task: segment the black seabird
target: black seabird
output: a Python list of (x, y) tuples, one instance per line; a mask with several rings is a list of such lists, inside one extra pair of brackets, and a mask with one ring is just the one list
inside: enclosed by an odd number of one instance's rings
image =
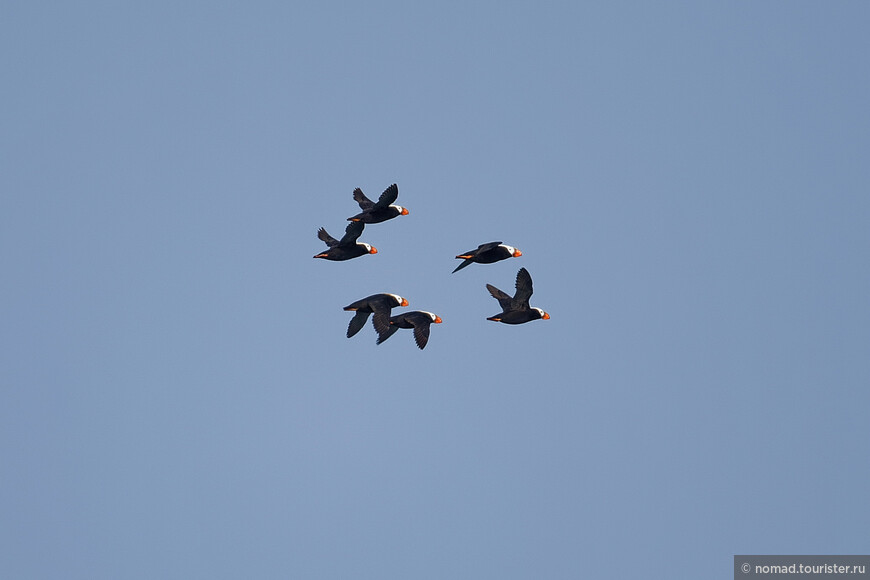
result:
[(360, 213), (347, 219), (354, 222), (360, 221), (369, 224), (382, 222), (391, 219), (400, 215), (409, 215), (408, 209), (394, 204), (398, 195), (398, 188), (396, 184), (392, 184), (382, 193), (377, 202), (374, 202), (366, 197), (360, 188), (356, 188), (353, 193), (353, 197), (357, 202), (363, 211)]
[(482, 244), (476, 249), (464, 253), (456, 256), (457, 259), (463, 259), (464, 261), (454, 269), (453, 273), (473, 263), (489, 264), (509, 258), (522, 256), (522, 252), (516, 248), (497, 241), (488, 243)]
[(411, 311), (390, 317), (390, 328), (384, 333), (380, 334), (377, 340), (377, 344), (381, 344), (396, 332), (400, 328), (413, 329), (414, 338), (418, 348), (423, 349), (427, 344), (430, 332), (430, 325), (433, 323), (441, 323), (442, 319), (438, 316), (430, 312), (424, 311)]
[(361, 256), (365, 254), (377, 254), (377, 249), (366, 243), (358, 243), (357, 240), (364, 228), (364, 223), (360, 222), (351, 222), (347, 227), (344, 235), (341, 240), (337, 240), (328, 234), (322, 226), (318, 231), (317, 235), (319, 239), (325, 242), (329, 249), (312, 257), (321, 258), (333, 261), (342, 261), (347, 260)]
[(395, 294), (387, 293), (379, 293), (356, 301), (345, 307), (344, 311), (356, 311), (348, 326), (347, 337), (350, 338), (360, 331), (365, 324), (370, 314), (374, 313), (373, 320), (373, 325), (376, 331), (380, 335), (390, 331), (390, 317), (392, 308), (400, 306), (408, 306), (408, 301), (404, 298)]
[(550, 319), (549, 314), (540, 308), (530, 307), (529, 300), (533, 292), (532, 279), (526, 268), (521, 268), (518, 272), (516, 280), (516, 292), (513, 298), (490, 284), (486, 284), (487, 289), (493, 297), (497, 299), (504, 312), (487, 318), (487, 320), (501, 322), (507, 324), (520, 324), (539, 319)]

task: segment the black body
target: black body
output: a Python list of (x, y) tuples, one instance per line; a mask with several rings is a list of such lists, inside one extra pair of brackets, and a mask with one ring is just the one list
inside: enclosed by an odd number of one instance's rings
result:
[(442, 323), (441, 318), (432, 313), (424, 311), (411, 311), (390, 317), (390, 328), (384, 333), (380, 334), (377, 340), (377, 344), (381, 344), (396, 332), (400, 328), (409, 329), (413, 329), (414, 338), (418, 348), (423, 349), (427, 344), (430, 333), (430, 325), (433, 323)]
[(314, 256), (314, 258), (321, 258), (333, 261), (342, 261), (347, 260), (371, 253), (377, 253), (376, 249), (368, 244), (364, 243), (358, 243), (357, 240), (361, 234), (365, 226), (362, 222), (351, 222), (347, 227), (344, 235), (341, 240), (337, 240), (327, 233), (327, 232), (322, 226), (317, 233), (318, 238), (325, 242), (329, 249)]
[(500, 241), (481, 244), (478, 248), (456, 256), (457, 259), (465, 259), (462, 263), (454, 269), (453, 273), (473, 263), (488, 264), (503, 260), (508, 258), (521, 256), (523, 254), (518, 250), (505, 245)]
[(345, 311), (355, 311), (355, 315), (350, 321), (347, 332), (348, 339), (360, 331), (370, 315), (374, 314), (372, 321), (376, 332), (380, 335), (390, 331), (390, 322), (391, 308), (409, 305), (407, 300), (394, 294), (380, 293), (356, 301), (344, 308)]
[(363, 211), (360, 213), (347, 219), (354, 222), (358, 221), (369, 224), (382, 222), (391, 219), (400, 215), (406, 215), (409, 213), (407, 209), (398, 205), (391, 205), (396, 201), (398, 194), (397, 184), (393, 184), (382, 193), (377, 202), (374, 202), (366, 197), (360, 188), (356, 188), (353, 193), (353, 197)]
[(531, 276), (525, 268), (521, 268), (518, 272), (516, 280), (516, 294), (512, 297), (490, 284), (486, 284), (487, 289), (493, 297), (497, 299), (503, 311), (502, 313), (487, 318), (487, 320), (496, 321), (508, 324), (520, 324), (539, 319), (550, 319), (549, 314), (539, 308), (530, 307), (529, 300), (533, 293), (533, 289)]

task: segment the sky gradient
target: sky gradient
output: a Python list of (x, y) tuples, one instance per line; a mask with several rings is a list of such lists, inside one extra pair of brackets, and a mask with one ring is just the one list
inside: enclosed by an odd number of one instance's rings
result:
[[(0, 578), (34, 578), (731, 578), (733, 554), (868, 554), (870, 472), (870, 156), (869, 5), (796, 1), (736, 3), (444, 2), (422, 6), (391, 2), (290, 4), (280, 2), (9, 4), (0, 18), (0, 263), (3, 269), (0, 333)], [(422, 352), (406, 330), (377, 346), (371, 325), (349, 340), (344, 305), (377, 292), (393, 292), (442, 318)], [(321, 225), (338, 238), (357, 208), (351, 192), (359, 186), (372, 198), (393, 182), (409, 215), (366, 227), (361, 237), (379, 252), (337, 264), (311, 258), (326, 247), (315, 236)], [(513, 327), (484, 320), (500, 310), (484, 284), (511, 291), (519, 267), (527, 267), (536, 285), (531, 302), (553, 318)], [(520, 248), (524, 256), (451, 274), (458, 253), (496, 239)]]

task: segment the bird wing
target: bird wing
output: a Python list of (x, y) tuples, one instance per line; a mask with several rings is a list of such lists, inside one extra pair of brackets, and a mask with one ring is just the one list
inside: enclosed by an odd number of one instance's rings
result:
[(350, 338), (360, 331), (364, 326), (368, 318), (370, 313), (362, 311), (356, 311), (349, 324), (347, 332), (347, 337)]
[(528, 271), (523, 267), (518, 272), (516, 280), (516, 293), (513, 300), (514, 304), (514, 309), (530, 309), (529, 300), (533, 293), (532, 279)]
[(454, 269), (452, 273), (454, 273), (463, 268), (473, 263), (473, 259), (466, 259), (461, 263)]
[(477, 255), (484, 252), (489, 251), (499, 246), (503, 242), (499, 241), (489, 242), (490, 243), (481, 244), (476, 251)]
[(374, 205), (373, 209), (382, 209), (387, 207), (396, 201), (398, 194), (398, 189), (396, 184), (392, 184), (381, 194), (378, 200)]
[(365, 211), (374, 206), (374, 202), (367, 198), (363, 192), (360, 188), (355, 188), (353, 192), (353, 196), (354, 200), (358, 203), (361, 209)]
[(322, 227), (318, 230), (317, 235), (319, 239), (326, 243), (327, 246), (331, 248), (337, 246), (340, 242), (334, 238)]
[(483, 244), (479, 245), (478, 248), (464, 252), (456, 256), (457, 259), (468, 259), (468, 257), (476, 257), (481, 253), (492, 249), (498, 246), (502, 242), (490, 242)]
[(339, 246), (347, 246), (354, 245), (364, 229), (365, 225), (362, 221), (357, 222), (350, 222), (347, 227), (344, 235), (338, 243)]
[(428, 341), (430, 333), (430, 321), (428, 320), (413, 320), (412, 322), (414, 326), (413, 332), (415, 341), (419, 349), (423, 349), (426, 345)]
[(375, 344), (380, 344), (392, 336), (400, 327), (394, 325), (390, 325), (383, 333), (379, 333), (378, 337)]
[(386, 302), (385, 298), (379, 298), (371, 301), (370, 306), (374, 314), (373, 319), (373, 325), (376, 331), (379, 335), (384, 334), (390, 329), (390, 324), (391, 308)]
[(508, 295), (499, 289), (489, 284), (486, 284), (486, 288), (495, 299), (497, 299), (503, 311), (507, 311), (511, 309), (512, 303), (512, 298)]

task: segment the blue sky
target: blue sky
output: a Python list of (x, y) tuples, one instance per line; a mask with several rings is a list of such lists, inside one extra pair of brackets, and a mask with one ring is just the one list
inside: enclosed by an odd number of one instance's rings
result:
[[(731, 578), (733, 554), (866, 554), (868, 534), (870, 363), (870, 131), (868, 5), (856, 2), (646, 3), (316, 3), (82, 3), (56, 6), (22, 2), (4, 6), (0, 20), (0, 261), (3, 271), (0, 341), (0, 576), (7, 578)], [(344, 305), (375, 292), (393, 292), (442, 317), (423, 352), (405, 330), (378, 346), (371, 326), (349, 341)], [(338, 237), (354, 212), (353, 187), (375, 196), (394, 181), (411, 215), (367, 227), (362, 237), (380, 252), (341, 264), (315, 260), (320, 225)], [(484, 320), (499, 310), (484, 284), (510, 290), (521, 265), (534, 277), (533, 302), (553, 317), (513, 328)], [(495, 239), (519, 247), (523, 257), (453, 273), (456, 254)]]

